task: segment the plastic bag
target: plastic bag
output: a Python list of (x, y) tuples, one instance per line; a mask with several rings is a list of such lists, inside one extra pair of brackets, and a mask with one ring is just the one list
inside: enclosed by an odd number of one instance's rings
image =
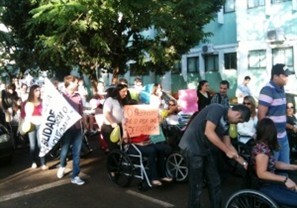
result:
[(111, 142), (116, 143), (120, 140), (121, 136), (120, 127), (119, 125), (117, 126), (113, 129), (113, 130), (110, 135), (110, 138)]

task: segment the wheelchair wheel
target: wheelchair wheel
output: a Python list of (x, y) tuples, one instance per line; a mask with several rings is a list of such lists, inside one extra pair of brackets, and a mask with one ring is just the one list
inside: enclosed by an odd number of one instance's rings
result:
[(250, 207), (257, 208), (278, 208), (279, 206), (273, 201), (268, 197), (262, 193), (258, 191), (254, 190), (245, 189), (235, 193), (230, 197), (225, 206), (225, 208), (252, 208)]
[(184, 160), (183, 156), (179, 153), (176, 152), (169, 155), (166, 162), (166, 171), (168, 176), (173, 178), (177, 181), (179, 182), (183, 182), (187, 180), (188, 174), (188, 169), (186, 165), (185, 158)]
[(133, 165), (131, 162), (130, 158), (123, 152), (119, 150), (114, 150), (109, 153), (109, 154), (107, 158), (107, 167), (108, 175), (112, 182), (113, 182), (122, 187), (124, 187), (129, 186), (132, 180), (133, 176)]
[(138, 186), (138, 190), (145, 192), (146, 191), (149, 189), (149, 186), (145, 180), (143, 180), (139, 182)]

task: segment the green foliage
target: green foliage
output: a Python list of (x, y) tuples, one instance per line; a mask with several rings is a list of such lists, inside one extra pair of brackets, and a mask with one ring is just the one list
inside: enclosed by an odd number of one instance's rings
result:
[(137, 73), (144, 74), (149, 70), (154, 71), (158, 74), (162, 74), (173, 67), (183, 54), (196, 45), (211, 34), (203, 32), (203, 26), (213, 18), (213, 13), (219, 11), (224, 0), (132, 0), (29, 0), (25, 1), (12, 0), (20, 6), (24, 1), (28, 5), (26, 10), (21, 11), (20, 7), (14, 7), (10, 4), (9, 11), (5, 10), (6, 15), (13, 15), (16, 8), (20, 15), (25, 16), (21, 24), (17, 23), (17, 15), (12, 18), (14, 23), (11, 28), (22, 28), (26, 34), (19, 35), (20, 40), (30, 40), (27, 52), (30, 54), (34, 52), (35, 63), (42, 69), (56, 70), (62, 67), (71, 68), (78, 65), (82, 71), (91, 75), (95, 73), (95, 69), (100, 68), (112, 69), (115, 75), (124, 73), (128, 70), (127, 61), (134, 62), (132, 69)]

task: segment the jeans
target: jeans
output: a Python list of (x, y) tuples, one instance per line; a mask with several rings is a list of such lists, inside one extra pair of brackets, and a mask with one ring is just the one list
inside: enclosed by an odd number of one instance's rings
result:
[(33, 163), (37, 163), (37, 158), (41, 159), (40, 160), (41, 165), (45, 165), (45, 157), (40, 157), (38, 156), (40, 149), (41, 145), (40, 140), (38, 136), (39, 128), (40, 127), (39, 125), (34, 128), (36, 129), (28, 133), (29, 142), (30, 148), (30, 158), (32, 162)]
[(264, 184), (260, 189), (261, 193), (262, 192), (274, 200), (274, 201), (280, 205), (285, 205), (295, 207), (297, 206), (297, 192), (290, 190), (283, 185), (275, 184)]
[(290, 162), (290, 149), (289, 145), (288, 138), (286, 135), (286, 137), (280, 140), (278, 140), (278, 143), (280, 147), (280, 150), (276, 152), (274, 152), (274, 156), (277, 161), (279, 161), (289, 164)]
[(69, 128), (64, 134), (61, 139), (61, 144), (60, 163), (60, 167), (65, 167), (67, 164), (66, 158), (71, 144), (72, 145), (72, 149), (73, 167), (72, 176), (70, 177), (74, 178), (79, 175), (80, 171), (80, 153), (82, 144), (83, 134), (81, 129), (79, 129)]
[(153, 144), (156, 151), (157, 157), (157, 166), (158, 174), (159, 178), (163, 178), (166, 177), (166, 160), (167, 156), (171, 153), (172, 150), (170, 146), (167, 144), (163, 142), (159, 143)]
[(186, 159), (187, 164), (189, 172), (188, 191), (188, 208), (201, 208), (201, 197), (203, 186), (203, 182), (206, 178), (210, 200), (211, 208), (222, 208), (222, 201), (221, 184), (220, 177), (218, 173), (215, 160), (213, 155), (211, 154), (204, 156), (193, 155), (192, 153), (187, 151), (183, 151), (183, 155)]

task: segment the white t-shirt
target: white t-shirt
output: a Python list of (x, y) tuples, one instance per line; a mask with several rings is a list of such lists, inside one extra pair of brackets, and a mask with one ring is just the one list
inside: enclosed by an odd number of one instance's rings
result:
[[(104, 103), (103, 108), (103, 114), (110, 113), (116, 121), (117, 123), (121, 123), (124, 117), (124, 111), (119, 102), (117, 101), (119, 100), (114, 99), (111, 97), (108, 97)], [(110, 125), (112, 125), (111, 124), (104, 116), (104, 123)]]

